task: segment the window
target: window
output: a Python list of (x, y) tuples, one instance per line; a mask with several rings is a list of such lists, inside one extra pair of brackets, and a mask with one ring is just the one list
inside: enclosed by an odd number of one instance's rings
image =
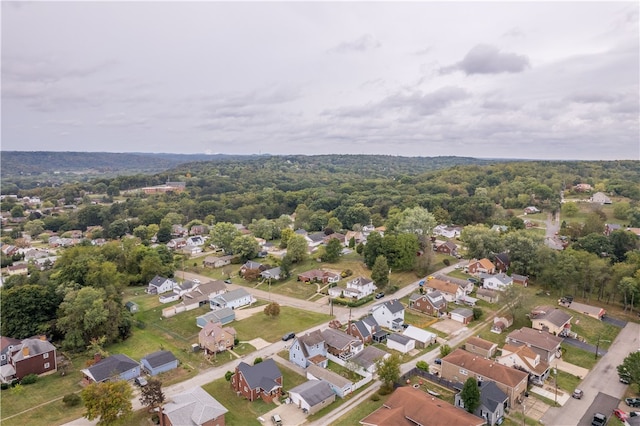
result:
[(0, 356), (0, 359), (4, 361), (5, 359), (6, 361), (6, 354), (5, 356), (4, 354)]
[(467, 370), (463, 369), (459, 369), (460, 374), (465, 375), (465, 376), (469, 374), (468, 373)]
[(47, 359), (49, 357), (49, 353), (44, 353), (43, 355), (43, 359)]
[(45, 363), (44, 366), (45, 370), (46, 369), (50, 368), (50, 363)]

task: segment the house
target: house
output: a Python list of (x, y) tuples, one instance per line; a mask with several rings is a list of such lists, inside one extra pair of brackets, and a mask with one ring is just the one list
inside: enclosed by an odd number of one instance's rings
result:
[(608, 236), (613, 232), (617, 230), (623, 230), (624, 228), (619, 224), (613, 224), (607, 223), (609, 224), (605, 224), (605, 228), (604, 233), (607, 237)]
[(503, 291), (509, 286), (513, 284), (512, 278), (505, 274), (501, 273), (493, 275), (484, 273), (481, 273), (478, 275), (481, 280), (483, 288), (499, 291)]
[(369, 295), (373, 294), (377, 289), (377, 288), (371, 279), (360, 276), (351, 280), (347, 282), (346, 289), (343, 289), (344, 297), (349, 297), (354, 298), (358, 300)]
[(387, 336), (387, 348), (399, 351), (403, 354), (407, 353), (414, 349), (416, 344), (415, 340), (401, 334), (396, 333), (392, 333)]
[(192, 247), (199, 247), (204, 246), (205, 242), (203, 237), (200, 235), (195, 235), (188, 237), (186, 240), (186, 245)]
[(469, 309), (465, 308), (457, 308), (449, 313), (451, 319), (466, 325), (470, 323), (473, 319), (473, 311)]
[(531, 328), (524, 327), (510, 333), (506, 339), (506, 343), (518, 346), (524, 345), (529, 347), (541, 356), (541, 361), (551, 364), (553, 360), (561, 356), (561, 343), (563, 342), (563, 338), (555, 336), (551, 334), (542, 332)]
[(232, 327), (224, 327), (219, 323), (208, 322), (199, 332), (198, 335), (198, 341), (200, 348), (204, 350), (205, 354), (214, 354), (228, 350), (233, 348), (235, 343), (236, 333), (235, 329)]
[(513, 316), (509, 314), (502, 317), (494, 317), (493, 323), (492, 327), (490, 331), (497, 334), (501, 334), (505, 330), (513, 325)]
[(606, 310), (602, 308), (576, 302), (564, 303), (560, 302), (561, 305), (566, 307), (572, 310), (589, 316), (596, 319), (601, 320), (604, 315), (606, 314)]
[(230, 264), (234, 256), (232, 255), (227, 255), (219, 257), (215, 256), (206, 256), (203, 262), (203, 266), (211, 268), (220, 268)]
[(309, 248), (312, 250), (316, 249), (319, 246), (324, 242), (326, 235), (322, 232), (316, 232), (314, 233), (305, 235), (305, 239), (307, 240)]
[(267, 269), (267, 267), (258, 262), (252, 261), (247, 261), (246, 263), (241, 266), (239, 273), (240, 276), (244, 276), (247, 271), (256, 271), (261, 272)]
[(596, 192), (590, 197), (590, 201), (593, 203), (602, 204), (612, 204), (611, 200), (608, 196), (601, 192)]
[(163, 406), (162, 411), (163, 420), (165, 426), (225, 426), (225, 415), (228, 411), (224, 406), (200, 387), (198, 386), (189, 390), (173, 396), (170, 401)]
[(174, 302), (180, 300), (180, 295), (176, 293), (172, 292), (172, 293), (160, 295), (159, 298), (159, 302), (163, 304)]
[(446, 241), (436, 247), (436, 252), (454, 256), (456, 255), (458, 246), (454, 243), (451, 241)]
[(470, 261), (467, 267), (468, 273), (472, 275), (477, 275), (481, 273), (494, 274), (496, 268), (494, 264), (487, 258), (482, 258), (484, 259)]
[(479, 299), (486, 301), (490, 303), (496, 303), (499, 299), (499, 294), (497, 291), (486, 288), (479, 288), (476, 293), (476, 297)]
[(306, 368), (312, 364), (325, 368), (328, 366), (327, 347), (323, 336), (319, 329), (301, 336), (297, 336), (294, 340), (289, 350), (289, 360), (302, 368)]
[(230, 308), (222, 308), (215, 310), (211, 311), (203, 315), (196, 317), (196, 324), (199, 328), (203, 328), (208, 322), (220, 323), (221, 325), (225, 325), (235, 320), (235, 311)]
[(341, 278), (339, 274), (331, 272), (318, 269), (308, 271), (298, 274), (297, 280), (307, 283), (311, 282), (312, 283), (318, 282), (323, 284), (334, 283), (338, 282)]
[(260, 398), (265, 402), (270, 403), (282, 394), (283, 379), (282, 374), (273, 359), (270, 358), (252, 366), (243, 362), (236, 367), (235, 372), (232, 376), (230, 381), (232, 387), (237, 394), (242, 396), (250, 401), (254, 401)]
[(280, 279), (281, 269), (280, 267), (275, 267), (277, 268), (272, 268), (261, 272), (260, 275), (263, 279), (274, 280), (278, 280)]
[(465, 291), (457, 285), (448, 281), (445, 281), (435, 278), (427, 280), (424, 286), (428, 294), (434, 291), (439, 291), (444, 298), (448, 302), (455, 302), (455, 300), (465, 295)]
[(362, 232), (358, 231), (348, 231), (345, 235), (345, 245), (348, 245), (351, 239), (354, 239), (354, 241), (356, 245), (360, 243), (366, 242), (366, 238)]
[(521, 402), (527, 389), (528, 380), (529, 374), (514, 368), (504, 366), (495, 362), (473, 354), (462, 349), (457, 349), (442, 359), (441, 370), (441, 377), (451, 381), (463, 383), (470, 377), (484, 381), (494, 381), (500, 390), (506, 394), (509, 398), (509, 406), (514, 407)]
[(341, 398), (343, 398), (347, 395), (353, 392), (354, 383), (346, 378), (330, 370), (311, 364), (306, 370), (306, 375), (308, 379), (314, 380), (321, 380), (327, 382), (335, 394)]
[(221, 295), (218, 295), (210, 299), (211, 309), (226, 308), (236, 309), (241, 307), (250, 305), (256, 301), (251, 294), (247, 292), (244, 288), (240, 288), (235, 290), (230, 291)]
[(172, 280), (172, 279), (159, 276), (155, 276), (148, 284), (147, 293), (152, 294), (161, 294), (166, 293), (171, 291), (178, 285), (176, 281)]
[(442, 293), (438, 289), (425, 294), (421, 294), (415, 293), (410, 296), (409, 301), (409, 308), (411, 308), (432, 316), (439, 317), (445, 314), (447, 309), (447, 302)]
[(498, 347), (497, 344), (486, 340), (479, 337), (473, 336), (466, 340), (464, 349), (467, 351), (485, 358), (492, 358), (495, 354)]
[(536, 207), (534, 206), (529, 206), (524, 209), (524, 214), (533, 214), (542, 212)]
[(160, 350), (147, 355), (141, 359), (141, 365), (142, 369), (152, 376), (155, 376), (161, 373), (177, 368), (178, 364), (178, 359), (174, 356), (172, 352), (165, 350)]
[(8, 360), (8, 356), (9, 352), (11, 352), (13, 348), (18, 346), (21, 342), (21, 340), (8, 337), (4, 336), (0, 336), (0, 366), (7, 364)]
[(364, 370), (365, 374), (374, 374), (377, 370), (376, 364), (378, 360), (387, 358), (392, 355), (374, 346), (366, 346), (359, 352), (351, 358), (352, 362), (360, 367)]
[(546, 306), (537, 306), (530, 312), (529, 317), (532, 322), (532, 329), (545, 331), (554, 335), (561, 335), (565, 329), (570, 331), (571, 325), (570, 321), (573, 317), (563, 310), (559, 308), (545, 305)]
[(366, 344), (374, 342), (381, 342), (385, 340), (388, 332), (383, 331), (373, 316), (370, 315), (362, 319), (349, 324), (346, 330), (346, 333), (357, 338), (361, 341)]
[(305, 414), (313, 414), (335, 401), (336, 395), (329, 384), (322, 380), (310, 380), (289, 390), (288, 392), (291, 403), (302, 409)]
[(506, 366), (520, 369), (530, 374), (530, 380), (535, 383), (542, 384), (549, 375), (550, 367), (548, 363), (543, 361), (539, 353), (537, 353), (531, 348), (525, 345), (518, 346), (509, 344), (505, 344), (502, 349), (502, 354), (496, 357), (496, 362)]
[(342, 360), (348, 360), (363, 349), (363, 345), (361, 341), (354, 337), (349, 335), (343, 331), (331, 328), (321, 330), (321, 332), (327, 347), (327, 356), (331, 355)]
[(28, 266), (26, 263), (16, 264), (5, 267), (7, 271), (9, 276), (18, 275), (28, 275)]
[(508, 270), (510, 266), (510, 257), (508, 253), (506, 252), (501, 252), (503, 253), (499, 253), (495, 254), (494, 258), (494, 262), (496, 267), (496, 270), (502, 272), (506, 273)]
[(528, 285), (529, 280), (528, 276), (525, 276), (516, 274), (512, 274), (511, 277), (512, 279), (514, 284), (523, 285), (521, 286), (527, 287)]
[(170, 240), (166, 245), (169, 248), (173, 250), (179, 250), (187, 246), (186, 239), (181, 237), (177, 238), (175, 238)]
[(508, 231), (508, 226), (494, 224), (490, 229), (491, 231), (499, 233), (504, 233)]
[(129, 301), (125, 303), (125, 308), (131, 313), (135, 313), (139, 311), (139, 307), (136, 303), (132, 301)]
[[(473, 414), (484, 419), (488, 425), (493, 426), (500, 422), (505, 416), (505, 411), (508, 406), (508, 396), (492, 381), (479, 381), (478, 385), (480, 392), (480, 405), (474, 410)], [(464, 401), (462, 400), (461, 393), (455, 394), (455, 406), (459, 407), (464, 409)]]
[(455, 304), (458, 305), (465, 305), (473, 307), (477, 304), (477, 299), (466, 294), (456, 299)]
[(416, 388), (406, 386), (397, 388), (380, 408), (359, 421), (362, 426), (381, 426), (396, 425), (401, 426), (408, 425), (445, 425), (468, 426), (481, 426), (485, 424), (485, 420), (454, 406), (447, 402), (432, 396)]
[(39, 375), (50, 374), (57, 370), (56, 347), (46, 340), (45, 336), (24, 339), (15, 344), (15, 339), (3, 338), (6, 345), (4, 348), (6, 360), (0, 367), (0, 381), (7, 383), (17, 379), (19, 380), (30, 374), (35, 374)]
[(193, 225), (189, 230), (189, 235), (208, 235), (209, 233), (209, 229), (207, 225), (199, 224), (201, 225)]
[(185, 294), (195, 289), (199, 284), (199, 282), (194, 281), (190, 280), (186, 280), (176, 286), (175, 286), (173, 290), (175, 294), (176, 294), (182, 297)]
[(415, 347), (420, 349), (425, 348), (435, 343), (437, 339), (437, 335), (428, 331), (419, 328), (412, 325), (410, 325), (403, 331), (403, 335), (412, 339), (416, 342)]
[(122, 354), (116, 354), (100, 360), (90, 367), (81, 370), (84, 376), (84, 380), (90, 383), (97, 383), (114, 380), (131, 380), (140, 376), (140, 364), (127, 356)]
[(200, 284), (193, 290), (183, 296), (183, 300), (187, 296), (191, 298), (196, 298), (200, 296), (204, 296), (206, 298), (210, 298), (227, 293), (227, 286), (223, 281), (219, 280), (211, 280)]
[(381, 327), (385, 327), (392, 330), (402, 330), (404, 322), (404, 306), (396, 298), (373, 306), (370, 310), (372, 316)]
[(433, 228), (433, 235), (437, 235), (442, 236), (446, 238), (452, 239), (459, 238), (462, 230), (462, 228), (458, 226), (440, 224)]

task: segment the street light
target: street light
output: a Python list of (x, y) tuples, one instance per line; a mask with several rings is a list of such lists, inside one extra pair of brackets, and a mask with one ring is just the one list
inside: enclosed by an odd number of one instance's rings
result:
[(600, 342), (602, 341), (603, 343), (606, 342), (610, 343), (612, 341), (608, 340), (601, 340), (599, 335), (598, 337), (595, 354), (595, 359), (599, 358), (598, 357), (599, 349)]
[(557, 393), (558, 389), (557, 376), (557, 368), (554, 368), (555, 382), (555, 396), (554, 401), (556, 405), (557, 403)]

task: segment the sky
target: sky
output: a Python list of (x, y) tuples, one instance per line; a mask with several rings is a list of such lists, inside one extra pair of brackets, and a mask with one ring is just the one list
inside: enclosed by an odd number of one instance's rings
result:
[(1, 150), (6, 151), (56, 151), (257, 154), (379, 154), (403, 156), (597, 160), (640, 160), (640, 39), (638, 2), (429, 2), (54, 2), (1, 2)]

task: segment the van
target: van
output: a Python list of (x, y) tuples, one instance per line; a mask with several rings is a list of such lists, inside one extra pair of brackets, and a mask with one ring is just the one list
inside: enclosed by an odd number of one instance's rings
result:
[(283, 424), (282, 421), (281, 417), (277, 414), (275, 414), (271, 416), (271, 418), (272, 424), (275, 425), (281, 426)]

